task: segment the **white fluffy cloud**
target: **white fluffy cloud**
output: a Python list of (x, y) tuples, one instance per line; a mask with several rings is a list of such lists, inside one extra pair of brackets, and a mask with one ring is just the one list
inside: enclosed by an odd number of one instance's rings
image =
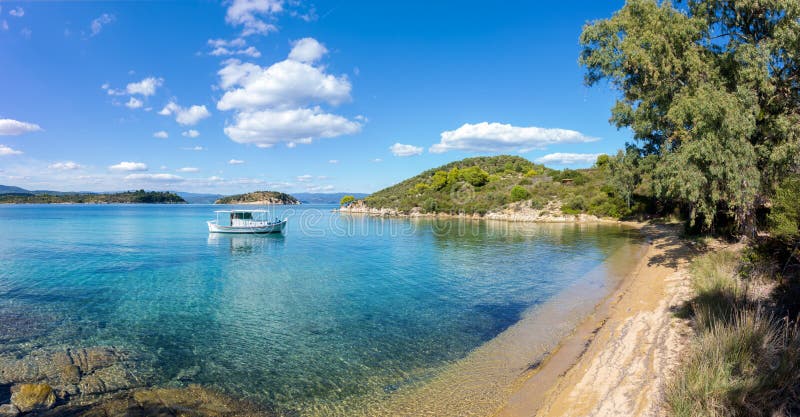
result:
[(227, 91), (217, 104), (218, 110), (251, 109), (263, 107), (294, 107), (311, 103), (325, 103), (337, 105), (350, 100), (351, 84), (345, 75), (338, 77), (325, 73), (324, 68), (289, 59), (274, 64), (266, 68), (260, 68), (252, 64), (244, 64), (229, 61), (219, 74), (222, 78), (221, 86), (239, 86), (239, 88)]
[(16, 17), (23, 17), (25, 13), (23, 8), (21, 7), (17, 7), (10, 10), (9, 11), (9, 15)]
[(283, 10), (283, 0), (233, 0), (228, 8), (226, 15), (226, 21), (230, 24), (243, 27), (242, 36), (248, 36), (256, 34), (266, 34), (277, 30), (274, 24), (265, 22), (264, 19), (272, 19), (275, 15)]
[(405, 157), (419, 155), (423, 153), (424, 149), (421, 147), (399, 143), (395, 143), (389, 148), (393, 155), (400, 157)]
[(360, 124), (337, 115), (322, 112), (318, 107), (313, 109), (277, 110), (267, 110), (251, 112), (240, 112), (235, 117), (235, 123), (226, 127), (224, 131), (233, 140), (240, 143), (254, 144), (261, 147), (269, 147), (285, 141), (289, 146), (311, 143), (315, 138), (327, 138), (360, 132)]
[(202, 106), (194, 105), (188, 108), (184, 108), (171, 101), (157, 114), (166, 116), (173, 115), (175, 116), (178, 123), (184, 125), (195, 125), (201, 120), (210, 116), (211, 114), (207, 109), (205, 105)]
[(230, 160), (229, 160), (228, 164), (232, 165), (236, 165), (243, 164), (246, 162), (242, 160), (232, 159)]
[(0, 144), (0, 156), (14, 155), (21, 154), (22, 154), (22, 152), (18, 150), (13, 149), (5, 145)]
[(126, 162), (124, 161), (117, 164), (107, 167), (112, 171), (126, 172), (137, 171), (146, 171), (148, 168), (146, 164), (139, 162)]
[(23, 122), (11, 119), (0, 119), (0, 135), (19, 135), (25, 133), (40, 131), (42, 130), (38, 124)]
[(66, 171), (71, 170), (75, 170), (83, 168), (83, 166), (79, 164), (72, 161), (66, 161), (62, 162), (57, 162), (49, 165), (48, 168), (56, 170)]
[(180, 172), (189, 173), (199, 172), (200, 171), (199, 168), (193, 167), (183, 167), (176, 170), (176, 171)]
[(190, 129), (190, 130), (182, 132), (182, 136), (186, 137), (195, 138), (199, 136), (200, 135), (199, 131), (192, 129)]
[(455, 130), (442, 132), (440, 143), (433, 145), (429, 150), (433, 153), (441, 153), (453, 150), (484, 152), (525, 152), (535, 149), (540, 149), (552, 144), (569, 143), (580, 143), (596, 141), (597, 138), (590, 137), (574, 130), (533, 127), (518, 127), (507, 124), (482, 122), (477, 124), (465, 124)]
[(331, 164), (338, 164), (340, 160), (332, 159), (328, 161)]
[(311, 182), (309, 181), (313, 180), (313, 176), (309, 174), (304, 174), (306, 175), (301, 175), (296, 177), (296, 181), (301, 182)]
[(102, 30), (104, 26), (115, 21), (115, 15), (104, 13), (92, 21), (90, 27), (91, 32), (90, 36), (95, 36), (99, 34)]
[(166, 131), (161, 130), (163, 131), (158, 131), (153, 134), (153, 137), (162, 139), (166, 139), (170, 136), (169, 135)]
[(564, 165), (587, 164), (593, 164), (601, 154), (599, 153), (552, 153), (536, 159), (535, 162), (542, 164)]
[(250, 82), (252, 76), (254, 76), (260, 73), (262, 69), (260, 66), (250, 63), (244, 63), (236, 59), (230, 59), (222, 63), (225, 65), (218, 73), (220, 77), (220, 88), (227, 89), (235, 85), (244, 85)]
[(156, 174), (130, 174), (123, 178), (127, 181), (134, 181), (157, 182), (180, 182), (184, 180), (183, 177), (171, 174), (161, 173)]
[(307, 37), (292, 42), (293, 47), (289, 55), (289, 59), (296, 61), (310, 64), (317, 61), (328, 52), (326, 47), (313, 38)]
[(141, 108), (143, 105), (143, 101), (139, 100), (134, 97), (130, 97), (129, 101), (125, 103), (125, 106), (129, 108), (134, 109)]
[(350, 100), (351, 85), (347, 77), (327, 74), (324, 67), (311, 65), (327, 52), (326, 48), (311, 37), (294, 42), (289, 58), (265, 67), (232, 59), (225, 62), (219, 73), (221, 87), (227, 90), (217, 104), (217, 108), (224, 111), (235, 110), (234, 122), (225, 127), (225, 133), (235, 142), (253, 144), (260, 147), (269, 147), (279, 143), (286, 143), (290, 148), (300, 143), (310, 143), (316, 139), (356, 133), (362, 128), (360, 123), (325, 111), (318, 105), (325, 104), (335, 106)]
[(127, 93), (132, 95), (135, 94), (141, 95), (145, 97), (155, 95), (157, 88), (163, 85), (163, 79), (161, 78), (149, 77), (137, 82), (127, 84), (126, 89)]

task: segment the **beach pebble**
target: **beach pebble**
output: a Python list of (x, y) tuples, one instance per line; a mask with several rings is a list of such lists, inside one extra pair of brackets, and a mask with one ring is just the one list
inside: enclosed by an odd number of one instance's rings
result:
[(12, 387), (11, 403), (22, 412), (28, 412), (36, 410), (44, 410), (54, 407), (56, 400), (56, 396), (51, 386), (46, 384), (19, 384)]

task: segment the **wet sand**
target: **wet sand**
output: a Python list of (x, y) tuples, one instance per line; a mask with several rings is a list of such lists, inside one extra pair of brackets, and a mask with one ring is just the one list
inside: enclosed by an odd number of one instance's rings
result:
[(633, 273), (627, 277), (617, 291), (586, 320), (578, 326), (573, 334), (562, 341), (559, 347), (536, 373), (523, 382), (504, 407), (492, 415), (498, 417), (559, 416), (656, 416), (665, 414), (660, 401), (665, 382), (676, 364), (690, 331), (685, 321), (674, 317), (673, 309), (689, 298), (691, 293), (685, 267), (691, 251), (677, 236), (674, 229), (663, 226), (645, 226), (642, 230), (649, 238), (650, 244)]

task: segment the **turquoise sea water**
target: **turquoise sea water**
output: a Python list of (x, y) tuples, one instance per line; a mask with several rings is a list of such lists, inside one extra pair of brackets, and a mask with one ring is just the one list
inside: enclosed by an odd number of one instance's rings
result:
[(517, 322), (525, 311), (549, 299), (576, 282), (635, 237), (635, 233), (617, 226), (539, 225), (473, 221), (388, 219), (342, 216), (330, 212), (333, 206), (277, 207), (278, 216), (290, 218), (285, 235), (254, 236), (209, 235), (205, 223), (219, 206), (92, 205), (0, 206), (0, 351), (33, 347), (114, 345), (141, 352), (151, 368), (149, 385), (205, 384), (281, 412), (301, 411), (356, 398), (373, 398), (390, 395), (405, 384), (420, 383)]

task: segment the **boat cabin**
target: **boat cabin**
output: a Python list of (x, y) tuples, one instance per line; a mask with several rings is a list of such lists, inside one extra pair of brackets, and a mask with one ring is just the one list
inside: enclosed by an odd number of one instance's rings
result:
[(257, 227), (272, 222), (276, 222), (278, 219), (271, 219), (267, 210), (223, 210), (219, 211), (215, 211), (216, 217), (216, 224), (221, 226), (238, 227)]

